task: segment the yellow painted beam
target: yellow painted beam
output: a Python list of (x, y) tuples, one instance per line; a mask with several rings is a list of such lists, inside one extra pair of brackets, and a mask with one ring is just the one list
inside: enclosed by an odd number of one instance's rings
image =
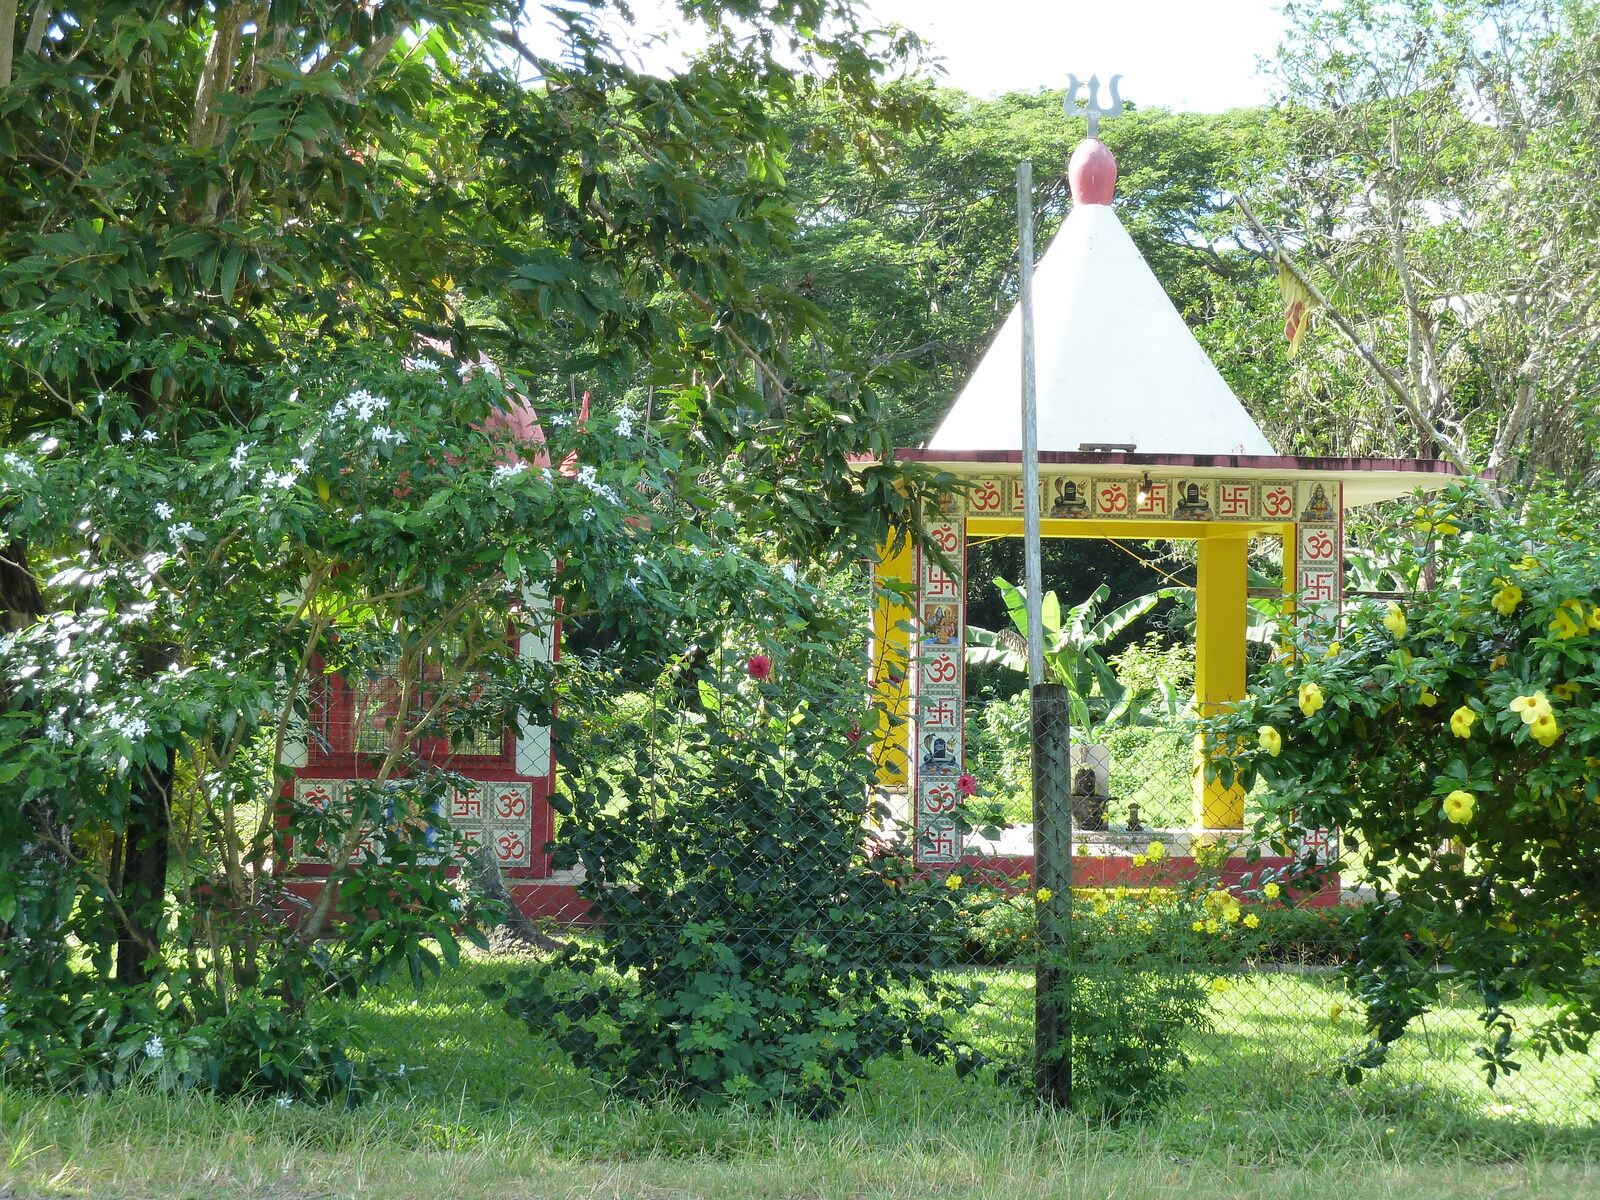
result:
[(903, 787), (907, 785), (907, 748), (910, 687), (909, 652), (912, 609), (885, 590), (888, 585), (910, 587), (914, 581), (914, 558), (910, 539), (905, 539), (897, 550), (881, 547), (878, 560), (874, 565), (874, 590), (872, 616), (871, 681), (874, 701), (879, 713), (878, 726), (874, 733), (874, 762), (880, 787)]
[[(1278, 533), (1284, 527), (1276, 523), (1179, 521), (1168, 519), (1105, 519), (1041, 519), (1041, 536), (1061, 538), (1106, 538), (1127, 540), (1166, 539), (1202, 541), (1213, 537), (1236, 538)], [(972, 541), (998, 537), (1023, 537), (1023, 523), (1020, 518), (1002, 517), (967, 517), (967, 530), (969, 545)]]
[[(1214, 536), (1199, 540), (1197, 579), (1196, 700), (1201, 716), (1213, 715), (1245, 696), (1247, 629), (1247, 539)], [(1211, 830), (1243, 828), (1244, 789), (1206, 780), (1203, 768), (1197, 770), (1195, 783), (1197, 819), (1202, 828)], [(1202, 750), (1196, 743), (1197, 767)]]

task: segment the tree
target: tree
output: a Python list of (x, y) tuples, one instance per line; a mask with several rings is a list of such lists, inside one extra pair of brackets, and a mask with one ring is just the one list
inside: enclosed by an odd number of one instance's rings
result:
[(1315, 339), (1315, 361), (1294, 378), (1294, 390), (1320, 401), (1308, 411), (1350, 412), (1342, 440), (1349, 451), (1447, 457), (1468, 473), (1491, 468), (1514, 508), (1541, 474), (1576, 482), (1594, 471), (1590, 414), (1577, 398), (1591, 390), (1600, 330), (1594, 319), (1596, 181), (1591, 150), (1596, 127), (1597, 9), (1591, 4), (1480, 3), (1476, 0), (1365, 0), (1352, 4), (1301, 3), (1287, 6), (1292, 28), (1278, 59), (1285, 152), (1281, 168), (1239, 184), (1272, 229), (1246, 227), (1241, 234), (1272, 253), (1279, 250), (1324, 299), (1332, 337)]
[[(1301, 630), (1234, 710), (1201, 723), (1224, 782), (1268, 785), (1257, 835), (1301, 857), (1287, 877), (1315, 888), (1328, 870), (1352, 873), (1378, 891), (1347, 974), (1367, 1008), (1371, 1040), (1346, 1061), (1352, 1078), (1383, 1062), (1388, 1047), (1454, 983), (1467, 983), (1478, 997), (1489, 1044), (1481, 1050), (1490, 1081), (1514, 1067), (1518, 1043), (1538, 1053), (1585, 1049), (1600, 1027), (1600, 782), (1594, 769), (1600, 724), (1592, 693), (1600, 660), (1600, 600), (1591, 566), (1598, 512), (1587, 497), (1534, 498), (1520, 524), (1489, 508), (1475, 489), (1460, 489), (1436, 505), (1430, 538), (1403, 553), (1400, 568), (1413, 587), (1431, 568), (1439, 584), (1381, 609), (1368, 605), (1340, 628), (1315, 623)], [(1325, 865), (1299, 843), (1304, 828), (1341, 829), (1341, 858)], [(1535, 1022), (1511, 1017), (1509, 1005), (1536, 996), (1548, 1004)]]
[[(449, 930), (448, 893), (419, 876), (418, 908), (375, 941), (360, 921), (332, 961), (314, 943), (334, 903), (330, 889), (289, 944), (249, 945), (275, 918), (259, 906), (265, 860), (281, 860), (279, 833), (261, 807), (276, 789), (277, 749), (315, 660), (354, 677), (375, 664), (439, 664), (441, 679), (381, 755), (384, 784), (408, 770), (410, 740), (447, 711), (469, 709), (517, 611), (516, 579), (546, 580), (571, 614), (615, 613), (626, 646), (659, 654), (756, 598), (804, 621), (808, 604), (747, 556), (729, 552), (698, 584), (648, 564), (654, 538), (706, 558), (712, 533), (741, 523), (781, 555), (855, 557), (884, 536), (890, 520), (914, 529), (928, 480), (888, 465), (855, 471), (852, 454), (889, 455), (876, 395), (846, 369), (790, 371), (782, 346), (834, 336), (803, 299), (751, 283), (745, 259), (782, 241), (794, 224), (776, 112), (814, 85), (878, 106), (854, 13), (843, 2), (684, 4), (711, 32), (706, 53), (680, 76), (653, 78), (621, 63), (589, 7), (563, 12), (560, 58), (538, 59), (520, 39), (515, 11), (495, 4), (51, 5), (41, 0), (24, 21), (0, 11), (0, 42), (14, 51), (0, 79), (0, 408), (8, 424), (0, 503), (7, 553), (5, 782), (25, 789), (6, 845), (53, 848), (4, 900), (31, 939), (82, 941), (88, 962), (7, 939), (0, 986), (58, 995), (61, 1004), (32, 1010), (30, 1068), (89, 1076), (142, 1037), (180, 1039), (199, 1065), (165, 1081), (329, 1091), (351, 1079), (337, 1055), (254, 1077), (214, 1027), (269, 1003), (275, 1035), (314, 1048), (341, 1044), (309, 1033), (308, 999), (419, 962), (420, 938)], [(339, 826), (301, 825), (339, 846), (379, 830), (394, 861), (421, 862), (430, 786), (373, 792)], [(533, 379), (556, 453), (581, 459), (574, 482), (512, 471), (502, 427)], [(610, 384), (659, 384), (660, 410), (579, 422), (569, 384), (585, 371)], [(548, 684), (504, 664), (490, 718), (548, 703)], [(393, 874), (373, 862), (339, 882), (343, 899), (388, 896)], [(30, 557), (48, 565), (42, 603), (32, 604)], [(234, 920), (258, 923), (242, 942), (221, 936)], [(96, 1029), (88, 1017), (110, 1004), (120, 1016)]]

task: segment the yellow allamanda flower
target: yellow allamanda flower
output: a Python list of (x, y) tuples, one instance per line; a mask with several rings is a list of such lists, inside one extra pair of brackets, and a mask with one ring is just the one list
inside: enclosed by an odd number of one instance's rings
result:
[(1403, 610), (1397, 602), (1390, 602), (1385, 616), (1382, 621), (1383, 625), (1397, 638), (1404, 637), (1407, 629), (1407, 621)]
[(1301, 710), (1306, 717), (1312, 717), (1324, 704), (1324, 697), (1320, 686), (1314, 682), (1310, 682), (1300, 685), (1298, 691), (1298, 703)]
[(1343, 1015), (1345, 1008), (1342, 1003), (1335, 1001), (1330, 1007), (1328, 1017), (1330, 1024), (1334, 1026), (1338, 1025)]
[(1491, 600), (1492, 607), (1503, 616), (1510, 616), (1523, 599), (1523, 594), (1520, 587), (1501, 578), (1498, 582), (1502, 585)]
[(1280, 735), (1271, 725), (1262, 725), (1258, 731), (1258, 740), (1260, 747), (1268, 752), (1271, 756), (1276, 757), (1280, 755), (1282, 746), (1282, 740)]
[(1580, 636), (1586, 636), (1590, 632), (1580, 600), (1570, 599), (1563, 602), (1554, 615), (1549, 627), (1558, 640), (1566, 640)]
[(1545, 713), (1534, 720), (1530, 725), (1530, 735), (1547, 749), (1561, 736), (1562, 730), (1551, 713)]
[(1472, 818), (1475, 806), (1475, 798), (1471, 793), (1457, 789), (1446, 796), (1443, 805), (1443, 814), (1451, 823), (1462, 824), (1468, 823)]
[(1600, 606), (1595, 606), (1589, 613), (1586, 619), (1587, 626), (1592, 629), (1600, 630)]
[(1541, 689), (1527, 696), (1517, 696), (1509, 703), (1509, 710), (1520, 715), (1524, 723), (1531, 725), (1541, 716), (1550, 716), (1552, 712), (1548, 699)]
[(1580, 685), (1571, 681), (1555, 684), (1551, 690), (1564, 700), (1569, 702), (1575, 699), (1580, 689)]
[(1324, 658), (1336, 658), (1341, 651), (1343, 645), (1338, 641), (1334, 641), (1329, 644), (1324, 654)]
[(1438, 705), (1438, 696), (1425, 686), (1421, 690), (1419, 701), (1423, 706), (1432, 707)]
[(1477, 718), (1477, 714), (1470, 707), (1460, 706), (1452, 715), (1450, 719), (1451, 732), (1457, 737), (1465, 739), (1471, 737), (1471, 727)]

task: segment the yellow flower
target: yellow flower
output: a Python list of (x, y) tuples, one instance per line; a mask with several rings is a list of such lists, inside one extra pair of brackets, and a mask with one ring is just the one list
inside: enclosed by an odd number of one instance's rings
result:
[(1080, 843), (1076, 849), (1076, 854), (1081, 857), (1088, 856), (1090, 852), (1090, 846), (1086, 843)]
[(1475, 797), (1470, 793), (1459, 789), (1452, 792), (1444, 799), (1443, 814), (1450, 822), (1457, 824), (1467, 824), (1472, 818), (1475, 806)]
[(1046, 903), (1052, 898), (1053, 892), (1047, 887), (1040, 887), (1035, 894), (1035, 899), (1037, 903)]
[(1586, 622), (1590, 628), (1600, 630), (1600, 605), (1590, 610)]
[(1452, 733), (1459, 738), (1469, 738), (1471, 727), (1477, 718), (1476, 714), (1469, 706), (1461, 706), (1451, 715), (1450, 724)]
[(1207, 919), (1204, 923), (1203, 927), (1206, 933), (1214, 934), (1220, 931), (1220, 924), (1214, 919)]
[(1440, 517), (1436, 506), (1425, 506), (1417, 509), (1415, 514), (1417, 518), (1412, 527), (1423, 533), (1434, 533), (1441, 537), (1453, 536), (1459, 533), (1459, 528), (1453, 521)]
[(963, 880), (961, 876), (957, 874), (950, 874), (945, 881), (945, 886), (951, 890), (957, 890), (962, 886)]
[(1438, 705), (1438, 697), (1424, 685), (1419, 698), (1419, 702), (1423, 705), (1428, 707), (1432, 707)]
[(1562, 730), (1551, 713), (1545, 713), (1534, 720), (1530, 726), (1530, 732), (1533, 738), (1543, 746), (1549, 748), (1560, 737)]
[(1276, 882), (1268, 882), (1263, 889), (1263, 893), (1267, 899), (1277, 899), (1281, 894), (1281, 886)]
[(1531, 725), (1540, 717), (1551, 715), (1551, 707), (1543, 691), (1539, 690), (1530, 695), (1514, 697), (1509, 706), (1510, 711), (1520, 714), (1524, 723)]
[(1503, 616), (1510, 616), (1523, 599), (1521, 588), (1502, 579), (1498, 581), (1502, 584), (1500, 589), (1491, 600), (1492, 607)]
[(1258, 731), (1258, 740), (1260, 747), (1268, 752), (1271, 756), (1276, 757), (1280, 755), (1282, 746), (1281, 736), (1271, 725), (1262, 725)]
[(1583, 613), (1581, 603), (1575, 599), (1568, 599), (1558, 608), (1549, 627), (1559, 641), (1589, 634), (1589, 628)]
[(1196, 932), (1203, 932), (1205, 928), (1205, 924), (1202, 920), (1197, 920), (1192, 923), (1192, 930)]
[(1390, 602), (1385, 616), (1382, 623), (1397, 639), (1405, 636), (1407, 625), (1406, 617), (1400, 605), (1396, 602)]
[(1553, 686), (1551, 690), (1564, 700), (1570, 702), (1576, 698), (1580, 685), (1573, 682), (1563, 682)]
[(1106, 901), (1102, 898), (1096, 898), (1093, 905), (1095, 914), (1103, 916), (1107, 913), (1109, 907)]
[(1254, 929), (1258, 928), (1261, 922), (1259, 916), (1253, 912), (1245, 916), (1243, 920), (1243, 925), (1250, 929)]
[(1334, 1026), (1338, 1025), (1345, 1010), (1343, 1003), (1336, 1001), (1330, 1005), (1328, 1017), (1330, 1024)]
[(1152, 861), (1157, 861), (1164, 857), (1166, 853), (1166, 848), (1163, 842), (1157, 841), (1152, 841), (1147, 847), (1145, 853), (1146, 857)]
[(1525, 571), (1533, 569), (1538, 566), (1538, 562), (1530, 555), (1526, 555), (1517, 563), (1513, 564), (1513, 569), (1521, 571)]
[(1212, 991), (1219, 994), (1226, 992), (1229, 988), (1229, 983), (1226, 979), (1218, 977), (1212, 980), (1210, 986)]
[(1324, 697), (1320, 686), (1313, 681), (1300, 685), (1298, 692), (1298, 702), (1302, 712), (1306, 717), (1310, 717), (1324, 705)]
[(1334, 641), (1329, 644), (1324, 654), (1324, 658), (1335, 658), (1341, 651), (1342, 647), (1340, 641)]
[(1141, 854), (1137, 854), (1132, 857), (1132, 865), (1137, 868), (1146, 866), (1148, 861), (1147, 856)]

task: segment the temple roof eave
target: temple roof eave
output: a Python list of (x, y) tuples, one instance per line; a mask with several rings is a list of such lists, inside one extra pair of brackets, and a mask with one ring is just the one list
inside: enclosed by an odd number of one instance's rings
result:
[[(1287, 477), (1336, 479), (1343, 483), (1345, 509), (1409, 495), (1419, 490), (1436, 491), (1463, 477), (1456, 467), (1445, 460), (1271, 455), (1146, 454), (1142, 453), (1039, 451), (1040, 468), (1075, 468), (1109, 477), (1138, 477), (1147, 471), (1196, 477), (1250, 479)], [(1021, 472), (1021, 451), (896, 449), (896, 459), (936, 466), (958, 476), (1012, 475)]]

